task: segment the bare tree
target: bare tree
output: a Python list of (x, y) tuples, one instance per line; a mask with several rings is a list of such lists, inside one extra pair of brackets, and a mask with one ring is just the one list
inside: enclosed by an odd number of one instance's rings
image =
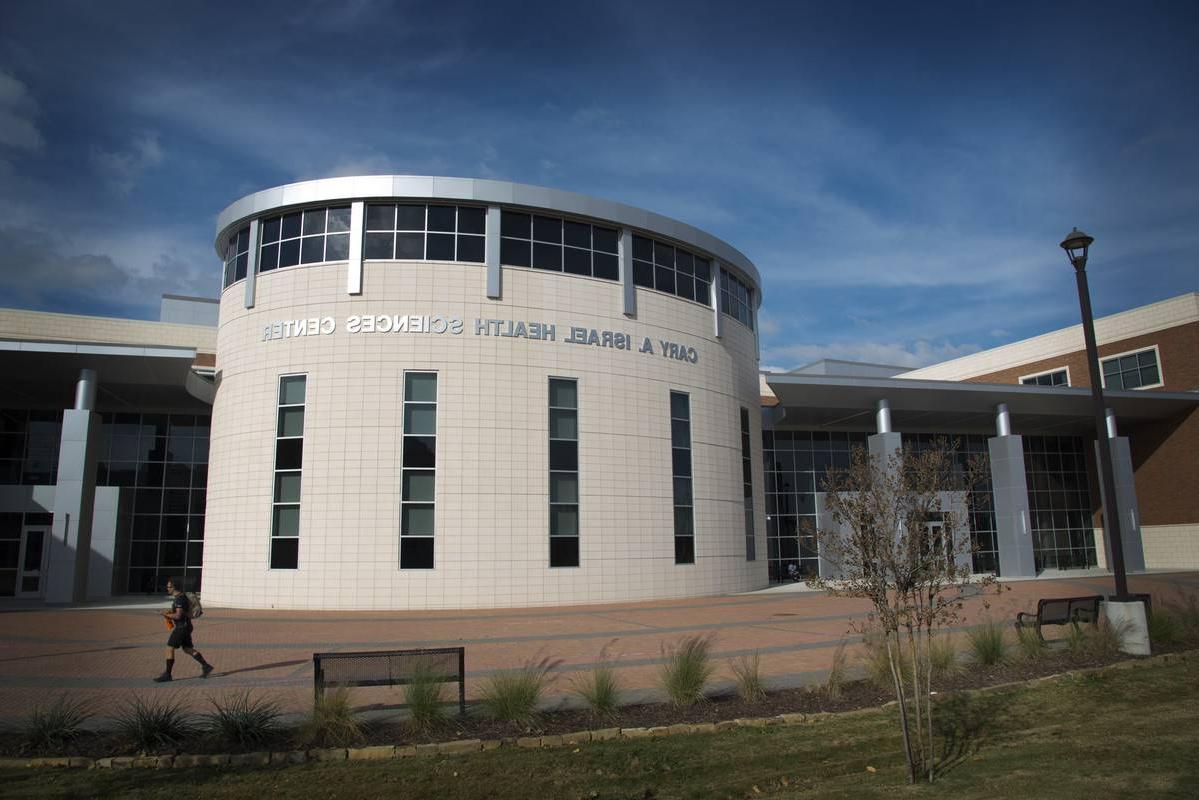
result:
[(826, 524), (815, 532), (827, 573), (808, 582), (834, 595), (869, 599), (874, 607), (866, 622), (856, 626), (860, 634), (877, 627), (885, 646), (900, 718), (910, 783), (923, 775), (932, 783), (936, 766), (933, 737), (931, 684), (934, 676), (929, 652), (936, 631), (959, 622), (964, 599), (998, 587), (993, 575), (972, 575), (970, 512), (985, 500), (979, 488), (986, 478), (985, 465), (976, 460), (960, 464), (955, 446), (943, 440), (920, 452), (905, 448), (883, 458), (873, 457), (860, 447), (854, 450), (849, 468), (831, 471), (825, 485)]

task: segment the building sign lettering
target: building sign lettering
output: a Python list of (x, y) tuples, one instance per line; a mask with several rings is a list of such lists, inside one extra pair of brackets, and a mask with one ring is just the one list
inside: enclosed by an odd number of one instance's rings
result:
[(491, 319), (476, 319), (468, 326), (462, 318), (437, 315), (364, 315), (354, 314), (345, 318), (340, 326), (334, 317), (328, 316), (274, 321), (262, 327), (262, 341), (268, 341), (335, 334), (339, 327), (349, 334), (421, 334), (458, 336), (466, 333), (476, 336), (525, 339), (641, 353), (693, 364), (698, 363), (699, 355), (695, 348), (680, 342), (642, 337), (640, 344), (627, 332), (597, 329), (580, 326), (563, 326), (560, 331), (556, 324), (538, 321)]

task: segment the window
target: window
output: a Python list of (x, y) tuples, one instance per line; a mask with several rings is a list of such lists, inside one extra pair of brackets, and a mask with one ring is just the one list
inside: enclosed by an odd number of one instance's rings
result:
[(1035, 570), (1089, 568), (1097, 564), (1091, 503), (1085, 456), (1087, 447), (1081, 438), (1065, 436), (1024, 436), (1023, 441), (1030, 520), (1032, 531)]
[(669, 293), (707, 306), (711, 306), (711, 264), (709, 260), (684, 249), (637, 235), (633, 237), (633, 257), (634, 283), (639, 286)]
[(249, 225), (243, 227), (229, 237), (225, 245), (224, 268), (224, 287), (228, 287), (235, 282), (245, 279), (247, 275), (249, 242)]
[(0, 411), (0, 485), (51, 485), (56, 484), (62, 420), (62, 412), (57, 410), (38, 410), (9, 409)]
[(1055, 386), (1070, 386), (1068, 368), (1062, 369), (1026, 376), (1020, 378), (1020, 383), (1024, 385)]
[(504, 265), (548, 270), (615, 281), (619, 279), (618, 250), (619, 231), (579, 221), (505, 210), (501, 216), (501, 241), (500, 262)]
[(550, 567), (577, 567), (580, 563), (579, 532), (579, 481), (577, 380), (552, 377), (549, 381), (549, 421)]
[(397, 204), (370, 204), (366, 206), (364, 258), (379, 260), (414, 260), (485, 263), (486, 208), (467, 206), (401, 203)]
[(350, 205), (303, 210), (265, 219), (261, 223), (261, 238), (258, 271), (262, 272), (303, 264), (347, 260), (349, 252)]
[(1101, 360), (1102, 381), (1106, 389), (1132, 389), (1157, 387), (1163, 384), (1159, 367), (1157, 346), (1148, 349), (1112, 357)]
[(670, 399), (674, 526), (675, 564), (694, 564), (695, 558), (694, 522), (693, 511), (693, 484), (691, 463), (690, 407), (688, 394), (671, 391)]
[(742, 454), (741, 458), (744, 505), (745, 533), (746, 561), (756, 561), (756, 546), (754, 529), (752, 471), (752, 457), (750, 441), (749, 410), (741, 407), (740, 412), (741, 446)]
[(735, 276), (731, 274), (726, 270), (722, 270), (720, 280), (721, 303), (723, 312), (742, 323), (748, 328), (753, 329), (753, 290)]
[(428, 372), (406, 372), (404, 378), (404, 420), (403, 425), (400, 569), (433, 569), (434, 561), (437, 410), (437, 374)]
[(280, 377), (277, 416), (277, 434), (274, 477), (270, 562), (270, 569), (298, 569), (301, 478), (306, 398), (306, 375), (291, 375)]

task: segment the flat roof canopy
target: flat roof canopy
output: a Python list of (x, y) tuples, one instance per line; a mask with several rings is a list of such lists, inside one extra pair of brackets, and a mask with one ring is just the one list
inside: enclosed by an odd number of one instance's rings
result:
[(7, 408), (46, 407), (70, 408), (74, 406), (75, 386), (82, 369), (94, 369), (98, 374), (97, 410), (130, 411), (187, 408), (205, 409), (205, 405), (187, 392), (185, 383), (196, 356), (195, 349), (171, 347), (147, 347), (82, 343), (21, 341), (3, 340), (0, 344), (0, 404)]
[[(765, 380), (779, 401), (783, 414), (780, 427), (875, 432), (875, 413), (878, 401), (886, 398), (891, 408), (892, 429), (899, 432), (995, 433), (996, 408), (1001, 402), (1008, 406), (1013, 434), (1081, 434), (1095, 431), (1090, 388), (1054, 387), (900, 379), (780, 374), (766, 374)], [(1118, 425), (1176, 418), (1199, 406), (1199, 393), (1120, 390), (1104, 392), (1107, 407), (1115, 412)]]

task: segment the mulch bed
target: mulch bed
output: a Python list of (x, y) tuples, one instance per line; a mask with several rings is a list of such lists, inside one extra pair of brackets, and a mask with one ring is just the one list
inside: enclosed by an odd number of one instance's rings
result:
[[(821, 687), (785, 689), (768, 692), (761, 701), (746, 701), (735, 695), (718, 696), (686, 709), (660, 703), (625, 706), (613, 717), (598, 717), (584, 710), (562, 710), (543, 713), (532, 726), (496, 721), (474, 713), (464, 718), (450, 716), (445, 725), (433, 732), (416, 732), (403, 723), (367, 724), (364, 745), (405, 745), (464, 739), (507, 739), (529, 736), (558, 735), (591, 729), (653, 727), (684, 723), (691, 724), (792, 713), (840, 712), (880, 706), (894, 699), (893, 693), (864, 680), (845, 683), (839, 698), (833, 701)], [(964, 664), (961, 673), (934, 681), (934, 689), (941, 693), (1018, 682), (1078, 669), (1103, 666), (1133, 658), (1127, 655), (1104, 658), (1071, 656), (1068, 652), (1052, 649), (1036, 661), (1015, 658), (1003, 664), (991, 666)], [(138, 754), (113, 732), (86, 732), (68, 745), (65, 751), (44, 754), (25, 747), (18, 731), (0, 732), (0, 756), (23, 757), (46, 755), (100, 757)], [(241, 749), (207, 736), (197, 737), (176, 748), (163, 748), (159, 753), (232, 753), (241, 750), (282, 750), (302, 748), (290, 736), (280, 735), (276, 740)], [(1155, 654), (1187, 650), (1186, 644), (1165, 647), (1155, 646)]]

